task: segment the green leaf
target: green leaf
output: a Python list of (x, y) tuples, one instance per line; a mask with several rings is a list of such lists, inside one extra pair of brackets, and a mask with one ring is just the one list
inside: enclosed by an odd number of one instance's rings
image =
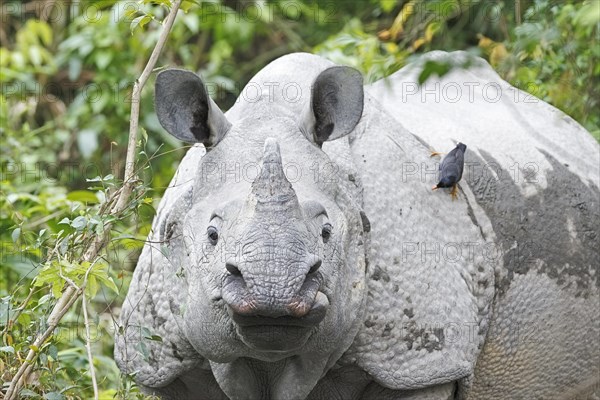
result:
[(60, 254), (63, 255), (68, 251), (69, 247), (69, 240), (71, 236), (72, 235), (68, 235), (68, 236), (61, 240), (58, 247)]
[(34, 286), (38, 287), (48, 283), (52, 283), (57, 280), (60, 280), (60, 276), (59, 276), (57, 267), (53, 265), (46, 265), (40, 272), (34, 281)]
[(430, 76), (435, 75), (442, 77), (450, 71), (452, 67), (450, 63), (429, 60), (424, 64), (423, 69), (418, 78), (419, 85), (422, 85)]
[(91, 273), (88, 277), (87, 285), (86, 289), (86, 293), (90, 299), (91, 299), (96, 296), (98, 289), (98, 285), (96, 277), (93, 275)]
[(142, 139), (143, 139), (143, 143), (147, 143), (148, 139), (148, 134), (146, 130), (142, 127), (140, 128)]
[(51, 295), (47, 294), (43, 296), (38, 300), (38, 301), (37, 305), (39, 306), (44, 304), (49, 301), (52, 297)]
[(15, 244), (17, 242), (21, 234), (21, 228), (18, 228), (14, 229), (11, 235), (12, 240)]
[(56, 346), (54, 345), (50, 345), (48, 348), (48, 355), (55, 361), (59, 360), (58, 359), (58, 350)]
[(98, 51), (95, 55), (95, 62), (97, 67), (102, 70), (106, 68), (109, 65), (113, 58), (113, 53), (112, 53), (108, 51)]
[(31, 390), (29, 389), (22, 389), (19, 393), (19, 397), (34, 397), (39, 398), (39, 395)]
[(575, 18), (575, 22), (581, 24), (585, 26), (593, 26), (600, 23), (600, 6), (597, 2), (597, 0), (593, 0), (584, 4), (577, 14)]
[(86, 218), (82, 216), (78, 216), (71, 222), (71, 226), (77, 230), (82, 230), (87, 226), (87, 222)]
[(104, 233), (104, 225), (102, 221), (100, 221), (96, 226), (94, 231), (95, 231), (97, 235), (103, 235)]
[(59, 392), (47, 392), (49, 393), (44, 394), (43, 398), (47, 400), (64, 400), (64, 396)]
[(94, 204), (98, 203), (98, 199), (95, 193), (91, 191), (85, 190), (76, 190), (78, 191), (74, 191), (70, 192), (67, 196), (67, 199), (73, 201), (78, 201), (84, 203), (89, 203)]
[(4, 347), (0, 347), (0, 352), (10, 353), (15, 354), (15, 351), (13, 347), (11, 346), (2, 346)]
[(116, 285), (112, 277), (98, 277), (98, 278), (106, 287), (110, 289), (117, 294), (119, 293), (118, 287)]
[(52, 293), (54, 297), (58, 299), (61, 295), (63, 286), (64, 286), (62, 282), (59, 282), (55, 281), (52, 285)]
[(141, 332), (144, 337), (148, 337), (152, 335), (152, 334), (149, 328), (145, 326), (142, 326), (141, 328)]
[(17, 319), (17, 321), (20, 325), (25, 326), (29, 326), (29, 325), (31, 322), (31, 316), (27, 313), (22, 313)]
[(188, 13), (189, 10), (195, 5), (196, 5), (196, 2), (189, 0), (185, 0), (181, 3), (180, 8), (184, 13)]
[(388, 13), (392, 11), (397, 4), (398, 3), (397, 0), (380, 0), (379, 2), (380, 6), (385, 13)]
[(142, 355), (145, 360), (148, 360), (149, 356), (149, 352), (147, 347), (144, 341), (139, 341), (135, 346), (136, 350), (138, 350)]
[(37, 46), (31, 46), (29, 49), (28, 56), (29, 54), (29, 59), (34, 66), (40, 66), (42, 62), (41, 48)]
[(95, 232), (100, 235), (103, 234), (104, 230), (104, 222), (99, 215), (95, 215), (90, 218), (89, 224), (90, 222), (90, 225), (95, 226)]
[(142, 28), (149, 22), (154, 18), (150, 15), (142, 15), (144, 16), (139, 16), (133, 19), (130, 25), (130, 30), (132, 34), (138, 26)]
[(38, 20), (31, 20), (35, 25), (35, 30), (41, 40), (44, 45), (49, 46), (52, 42), (52, 29), (46, 22)]

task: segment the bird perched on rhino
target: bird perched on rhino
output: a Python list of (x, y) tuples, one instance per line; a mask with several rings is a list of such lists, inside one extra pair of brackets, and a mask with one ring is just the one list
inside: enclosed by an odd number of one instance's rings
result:
[[(453, 200), (457, 198), (457, 184), (462, 177), (464, 165), (464, 156), (467, 146), (464, 144), (459, 142), (456, 147), (445, 156), (439, 168), (440, 172), (439, 177), (439, 182), (431, 190), (436, 190), (439, 188), (452, 188), (450, 194)], [(431, 157), (442, 153), (432, 152)]]

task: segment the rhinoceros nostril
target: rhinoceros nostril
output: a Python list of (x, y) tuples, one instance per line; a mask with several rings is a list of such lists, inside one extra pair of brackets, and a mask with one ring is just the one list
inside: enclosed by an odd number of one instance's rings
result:
[(237, 266), (232, 262), (227, 262), (225, 267), (230, 274), (234, 276), (241, 276), (241, 273)]
[(321, 266), (322, 262), (319, 258), (311, 267), (308, 272), (308, 274), (310, 274), (316, 272)]

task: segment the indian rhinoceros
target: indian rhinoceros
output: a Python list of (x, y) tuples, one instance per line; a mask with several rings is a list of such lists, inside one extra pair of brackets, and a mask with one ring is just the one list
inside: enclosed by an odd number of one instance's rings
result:
[[(290, 54), (272, 62), (252, 79), (234, 106), (224, 114), (210, 98), (204, 85), (195, 73), (173, 69), (159, 73), (156, 83), (156, 112), (163, 127), (177, 139), (193, 143), (162, 200), (147, 243), (139, 259), (122, 311), (114, 355), (122, 372), (133, 373), (143, 391), (168, 399), (579, 399), (599, 396), (599, 323), (598, 319), (599, 147), (589, 133), (562, 112), (506, 83), (482, 59), (470, 59), (468, 69), (456, 68), (442, 78), (432, 78), (420, 87), (416, 82), (424, 61), (409, 65), (387, 79), (364, 87), (360, 73), (310, 54)], [(457, 201), (442, 190), (430, 190), (438, 176), (439, 158), (429, 156), (432, 150), (449, 151), (459, 142), (467, 144), (464, 173)], [(442, 59), (463, 65), (465, 52), (427, 54), (423, 60)]]

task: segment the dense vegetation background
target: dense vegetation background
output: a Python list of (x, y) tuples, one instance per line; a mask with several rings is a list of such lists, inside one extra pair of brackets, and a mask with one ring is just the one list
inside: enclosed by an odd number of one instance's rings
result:
[[(155, 44), (171, 1), (78, 1), (40, 0), (2, 2), (0, 32), (0, 103), (1, 161), (0, 222), (1, 227), (0, 292), (0, 380), (5, 390), (30, 349), (36, 353), (33, 372), (19, 396), (34, 399), (93, 398), (81, 302), (75, 302), (52, 337), (40, 347), (32, 346), (34, 336), (44, 328), (48, 315), (66, 284), (87, 281), (85, 302), (91, 318), (91, 340), (101, 398), (140, 396), (130, 376), (121, 376), (112, 358), (112, 342), (118, 311), (159, 200), (187, 148), (160, 129), (152, 105), (152, 79), (142, 97), (137, 169), (140, 181), (126, 210), (117, 218), (101, 212), (105, 199), (120, 185), (127, 142), (131, 89)], [(504, 79), (565, 111), (600, 139), (600, 48), (599, 43), (600, 1), (514, 0), (354, 0), (342, 1), (274, 0), (264, 1), (184, 1), (158, 66), (178, 66), (200, 72), (209, 85), (212, 96), (224, 110), (231, 106), (247, 81), (271, 60), (290, 52), (307, 50), (362, 70), (368, 82), (388, 75), (423, 53), (433, 49), (470, 51), (487, 59)], [(103, 235), (110, 225), (108, 247), (94, 263), (82, 262), (81, 252), (95, 235)], [(432, 73), (444, 73), (448, 66), (431, 64), (422, 73), (423, 80)], [(161, 340), (148, 331), (147, 340)]]

